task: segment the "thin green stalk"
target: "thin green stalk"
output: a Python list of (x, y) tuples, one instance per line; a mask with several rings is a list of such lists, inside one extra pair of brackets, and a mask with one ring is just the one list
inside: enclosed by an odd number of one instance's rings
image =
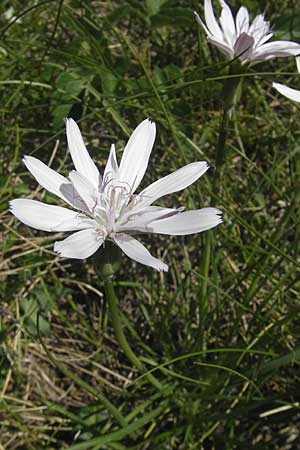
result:
[(211, 252), (213, 235), (212, 231), (208, 231), (206, 235), (205, 243), (202, 261), (201, 266), (201, 270), (200, 272), (202, 276), (202, 280), (200, 293), (199, 324), (199, 338), (197, 341), (201, 343), (203, 342), (203, 337), (205, 326), (205, 321), (207, 313), (208, 301), (207, 295), (208, 281), (210, 261)]
[(219, 188), (219, 181), (222, 167), (225, 163), (226, 159), (226, 144), (228, 133), (228, 128), (232, 113), (234, 108), (240, 99), (243, 79), (242, 77), (230, 78), (230, 75), (241, 72), (241, 66), (236, 67), (236, 63), (231, 65), (229, 75), (224, 84), (222, 93), (223, 105), (219, 129), (219, 136), (216, 150), (215, 169), (213, 188), (213, 194), (218, 194)]
[(103, 247), (95, 257), (95, 263), (99, 268), (102, 277), (111, 315), (113, 327), (117, 338), (126, 356), (137, 369), (144, 374), (148, 381), (161, 391), (163, 387), (159, 381), (150, 373), (146, 369), (143, 364), (131, 348), (127, 340), (122, 327), (121, 318), (118, 299), (115, 292), (114, 285), (114, 276), (119, 266), (120, 256), (120, 251), (116, 246), (108, 242), (107, 242), (105, 247)]
[(115, 292), (113, 280), (114, 273), (113, 266), (110, 262), (104, 262), (102, 265), (101, 270), (103, 278), (106, 295), (108, 301), (114, 330), (117, 338), (125, 354), (131, 362), (140, 372), (144, 373), (149, 382), (153, 384), (157, 389), (161, 390), (164, 388), (161, 384), (152, 374), (148, 373), (143, 364), (135, 354), (131, 348), (129, 344), (123, 331), (120, 316), (118, 300)]
[(228, 127), (230, 116), (230, 109), (225, 106), (222, 112), (219, 130), (219, 135), (218, 142), (216, 150), (215, 169), (213, 184), (213, 194), (217, 194), (219, 190), (219, 183), (221, 172), (222, 167), (225, 162), (225, 150), (228, 131)]
[[(208, 287), (209, 270), (212, 251), (213, 239), (213, 231), (209, 231), (206, 233), (205, 240), (204, 249), (200, 272), (202, 277), (202, 281), (200, 295), (200, 317), (199, 336), (196, 343), (198, 345), (203, 345), (203, 338), (205, 326), (205, 320), (207, 315), (208, 301), (207, 291)], [(220, 122), (218, 143), (216, 149), (215, 170), (212, 188), (212, 192), (215, 198), (218, 193), (219, 189), (219, 181), (221, 177), (222, 166), (225, 162), (225, 151), (228, 128), (228, 124), (230, 116), (230, 109), (225, 103)], [(235, 91), (231, 91), (233, 96)]]
[[(223, 166), (226, 160), (226, 144), (228, 133), (228, 127), (231, 116), (231, 113), (239, 97), (241, 89), (242, 78), (237, 77), (233, 78), (227, 78), (223, 88), (223, 108), (220, 121), (218, 142), (216, 147), (215, 168), (214, 177), (212, 187), (212, 193), (215, 199), (219, 192), (220, 180)], [(195, 344), (203, 346), (203, 338), (208, 305), (208, 298), (207, 293), (210, 262), (212, 253), (213, 239), (213, 231), (208, 231), (206, 235), (202, 263), (201, 268), (202, 282), (200, 294), (200, 325), (199, 336)], [(237, 71), (234, 64), (233, 64), (230, 70), (230, 75)]]

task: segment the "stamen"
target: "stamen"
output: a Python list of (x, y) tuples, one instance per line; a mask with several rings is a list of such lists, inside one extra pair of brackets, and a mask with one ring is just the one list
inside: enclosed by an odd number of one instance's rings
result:
[(126, 220), (120, 223), (120, 225), (124, 225), (129, 222), (136, 219), (138, 217), (140, 217), (144, 215), (144, 212), (138, 212), (134, 214), (132, 214), (126, 218)]
[(111, 173), (112, 172), (108, 172), (103, 179), (101, 186), (99, 190), (101, 191), (99, 192), (104, 192), (105, 188), (110, 185), (113, 180), (113, 177), (109, 178), (109, 176)]

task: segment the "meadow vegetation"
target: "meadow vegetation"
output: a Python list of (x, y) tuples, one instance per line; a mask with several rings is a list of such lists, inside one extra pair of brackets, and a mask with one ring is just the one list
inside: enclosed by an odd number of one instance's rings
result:
[[(227, 125), (226, 158), (215, 187), (215, 161), (222, 109), (223, 85), (231, 66), (219, 51), (207, 43), (204, 32), (196, 22), (192, 11), (203, 13), (202, 3), (191, 0), (146, 0), (102, 1), (74, 0), (42, 1), (1, 1), (0, 60), (1, 121), (0, 128), (1, 261), (0, 370), (0, 450), (75, 449), (198, 450), (269, 449), (287, 450), (300, 448), (299, 373), (300, 348), (299, 245), (300, 146), (299, 107), (278, 94), (271, 86), (274, 80), (300, 88), (294, 57), (271, 60), (251, 67), (243, 74), (243, 91)], [(24, 154), (35, 156), (66, 176), (73, 167), (68, 153), (63, 118), (72, 116), (80, 126), (88, 149), (102, 171), (112, 142), (116, 144), (118, 159), (132, 130), (147, 116), (156, 122), (158, 133), (142, 187), (194, 160), (208, 160), (211, 169), (188, 189), (161, 200), (162, 206), (194, 209), (212, 205), (222, 210), (225, 222), (210, 232), (184, 237), (145, 235), (142, 240), (150, 251), (169, 265), (169, 273), (159, 273), (122, 256), (115, 283), (126, 337), (146, 368), (163, 386), (158, 390), (125, 356), (115, 336), (101, 278), (92, 258), (82, 261), (60, 258), (53, 250), (53, 241), (64, 236), (33, 230), (15, 219), (8, 210), (8, 200), (20, 197), (33, 198), (57, 205), (57, 198), (40, 188), (20, 160)], [(300, 9), (297, 2), (269, 0), (267, 13), (278, 38), (300, 41)], [(243, 0), (253, 16), (264, 10), (266, 2), (257, 0)], [(205, 253), (207, 239), (211, 239), (210, 258)], [(230, 5), (236, 11), (241, 2), (232, 0)]]

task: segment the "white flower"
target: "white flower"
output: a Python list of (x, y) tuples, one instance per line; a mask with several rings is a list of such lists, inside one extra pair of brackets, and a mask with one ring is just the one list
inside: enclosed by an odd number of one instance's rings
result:
[(167, 265), (151, 255), (147, 249), (131, 235), (145, 232), (175, 235), (185, 235), (201, 232), (214, 227), (222, 222), (221, 211), (215, 208), (206, 208), (183, 212), (183, 208), (175, 209), (152, 206), (153, 202), (165, 195), (182, 190), (197, 180), (208, 168), (208, 164), (203, 161), (191, 163), (151, 184), (139, 194), (134, 194), (145, 174), (156, 133), (156, 125), (147, 118), (136, 128), (125, 147), (121, 161), (118, 167), (114, 145), (112, 145), (106, 167), (102, 178), (95, 164), (89, 155), (78, 127), (74, 120), (66, 118), (66, 130), (69, 149), (76, 170), (71, 171), (68, 179), (54, 171), (39, 160), (31, 156), (24, 156), (23, 162), (41, 186), (62, 199), (72, 207), (75, 211), (29, 199), (15, 199), (10, 202), (10, 210), (20, 220), (27, 225), (37, 229), (51, 232), (66, 231), (78, 231), (61, 241), (55, 242), (54, 249), (60, 256), (78, 259), (84, 259), (94, 254), (107, 239), (113, 241), (129, 257), (138, 262), (154, 268), (159, 271), (168, 271)]
[[(278, 83), (273, 82), (272, 85), (277, 91), (289, 99), (294, 101), (296, 102), (300, 102), (300, 91), (295, 89), (289, 88), (288, 86)], [(296, 60), (297, 69), (300, 75), (300, 57), (297, 57)]]
[(211, 0), (204, 0), (205, 24), (195, 11), (196, 19), (206, 32), (208, 41), (217, 46), (224, 53), (232, 59), (238, 56), (242, 63), (260, 61), (276, 57), (282, 57), (300, 54), (300, 45), (290, 41), (276, 41), (268, 42), (274, 33), (270, 31), (270, 23), (264, 19), (264, 15), (261, 14), (255, 17), (254, 21), (250, 24), (248, 9), (244, 6), (240, 7), (235, 19), (234, 18), (230, 8), (224, 0), (219, 0), (222, 9), (218, 24), (218, 22), (215, 17), (212, 6)]

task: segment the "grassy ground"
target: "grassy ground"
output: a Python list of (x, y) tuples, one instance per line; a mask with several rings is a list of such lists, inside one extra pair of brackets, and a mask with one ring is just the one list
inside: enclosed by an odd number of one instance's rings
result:
[[(189, 0), (59, 1), (1, 1), (0, 48), (1, 138), (0, 157), (2, 248), (0, 267), (1, 316), (0, 383), (0, 449), (153, 449), (157, 450), (238, 449), (300, 449), (299, 374), (299, 310), (299, 188), (300, 172), (299, 107), (280, 97), (271, 87), (272, 80), (300, 87), (293, 58), (279, 59), (253, 67), (245, 78), (242, 96), (229, 124), (225, 163), (217, 190), (212, 189), (216, 145), (219, 131), (222, 85), (228, 69), (220, 52), (209, 46), (193, 15), (193, 8), (203, 13), (201, 4)], [(214, 205), (224, 210), (224, 223), (212, 232), (213, 245), (208, 277), (204, 265), (205, 234), (182, 238), (147, 236), (142, 241), (171, 267), (167, 274), (158, 274), (123, 257), (116, 288), (122, 310), (124, 330), (132, 346), (149, 370), (159, 365), (154, 373), (164, 387), (159, 392), (128, 362), (114, 335), (101, 280), (91, 258), (85, 262), (60, 259), (53, 251), (54, 236), (25, 227), (8, 212), (8, 200), (19, 197), (30, 197), (56, 204), (57, 200), (39, 187), (20, 161), (23, 154), (34, 155), (66, 175), (72, 166), (67, 150), (63, 120), (66, 115), (78, 120), (93, 158), (103, 167), (112, 141), (116, 143), (119, 158), (131, 130), (147, 116), (157, 123), (158, 134), (144, 185), (187, 163), (202, 159), (211, 162), (211, 171), (183, 192), (162, 200), (164, 206), (184, 205), (188, 209)], [(300, 40), (300, 12), (297, 2), (268, 1), (268, 14), (280, 38)], [(244, 0), (254, 16), (265, 8), (265, 1)], [(103, 394), (123, 416), (123, 424), (106, 408)], [(232, 1), (231, 5), (236, 9), (240, 2)]]

